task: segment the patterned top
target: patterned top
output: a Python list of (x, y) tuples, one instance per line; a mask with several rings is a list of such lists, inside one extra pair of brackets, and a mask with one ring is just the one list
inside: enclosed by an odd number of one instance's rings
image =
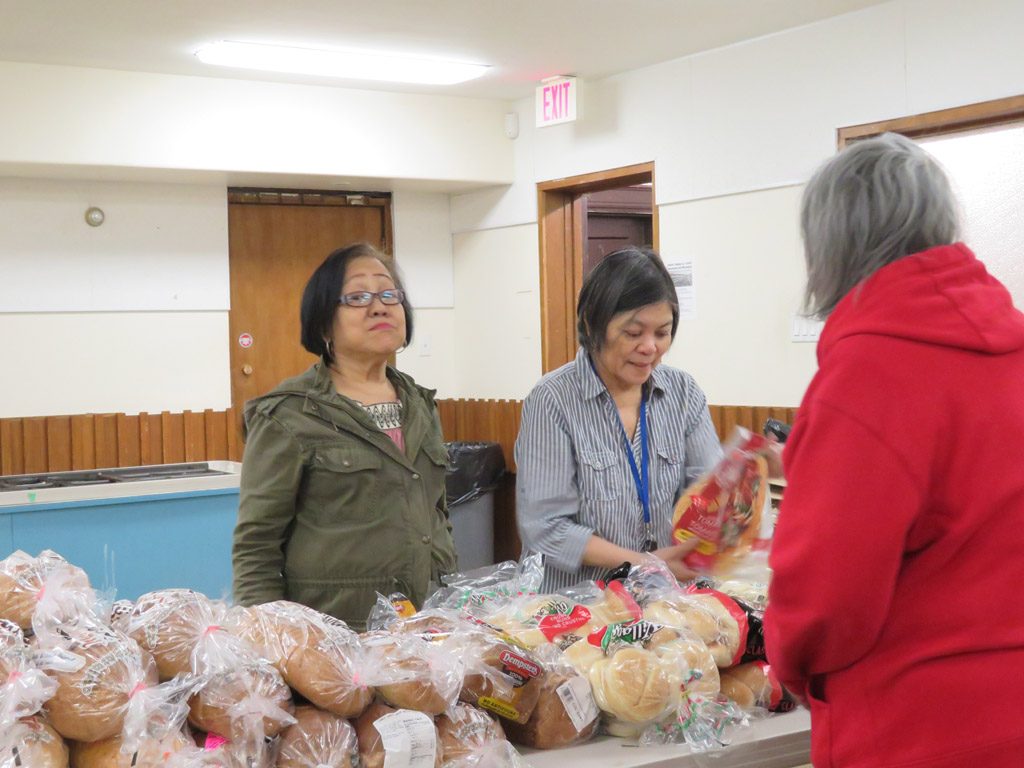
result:
[(377, 427), (391, 438), (400, 450), (404, 452), (404, 435), (402, 431), (402, 423), (403, 407), (401, 401), (393, 401), (367, 405), (359, 403), (375, 423)]
[[(607, 568), (582, 565), (583, 552), (591, 535), (596, 535), (620, 546), (640, 551), (644, 540), (643, 510), (624, 449), (617, 407), (592, 367), (586, 352), (581, 349), (575, 360), (545, 376), (525, 400), (515, 452), (517, 467), (517, 518), (525, 553), (541, 552), (545, 560), (544, 591), (557, 590), (587, 579), (598, 578)], [(687, 485), (717, 462), (722, 453), (703, 393), (690, 374), (660, 364), (649, 381), (648, 420), (650, 498), (652, 525), (659, 546), (670, 546), (673, 506)], [(631, 448), (639, 455), (639, 428)]]

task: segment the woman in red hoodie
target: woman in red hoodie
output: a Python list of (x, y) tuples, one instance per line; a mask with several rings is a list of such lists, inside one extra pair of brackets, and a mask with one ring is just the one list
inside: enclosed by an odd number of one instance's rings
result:
[(771, 554), (774, 575), (765, 625), (769, 659), (781, 680), (809, 703), (812, 717), (812, 757), (816, 768), (1022, 768), (1024, 757), (1024, 448), (1024, 319), (1005, 288), (957, 238), (957, 204), (941, 167), (913, 141), (888, 134), (856, 143), (822, 166), (804, 192), (801, 218), (808, 275), (806, 303), (811, 313), (827, 320), (817, 349), (819, 370), (806, 393), (784, 455), (788, 485)]

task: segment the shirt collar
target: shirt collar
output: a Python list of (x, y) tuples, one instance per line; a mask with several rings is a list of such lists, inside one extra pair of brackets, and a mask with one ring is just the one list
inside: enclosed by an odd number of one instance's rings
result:
[[(584, 399), (594, 399), (607, 391), (603, 383), (595, 372), (589, 356), (583, 347), (579, 347), (574, 363), (575, 371), (578, 378)], [(658, 364), (644, 387), (650, 387), (659, 397), (666, 389), (667, 383), (665, 373), (661, 370), (662, 366)]]

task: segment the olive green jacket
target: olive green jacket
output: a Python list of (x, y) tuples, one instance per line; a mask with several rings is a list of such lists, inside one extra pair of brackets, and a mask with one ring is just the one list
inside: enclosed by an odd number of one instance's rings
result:
[(305, 604), (362, 629), (378, 593), (404, 592), (419, 606), (427, 595), (428, 584), (457, 566), (444, 492), (447, 458), (433, 392), (418, 386), (411, 378), (390, 368), (386, 371), (403, 404), (404, 455), (356, 402), (337, 394), (322, 360), (301, 375), (285, 381), (273, 391), (246, 404), (245, 414), (247, 437), (242, 470), (240, 504), (233, 544), (233, 598), (241, 606), (286, 599)]

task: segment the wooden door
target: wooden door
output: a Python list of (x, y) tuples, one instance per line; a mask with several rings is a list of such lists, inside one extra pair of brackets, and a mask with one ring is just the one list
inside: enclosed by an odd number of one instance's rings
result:
[(282, 380), (306, 370), (316, 359), (301, 346), (299, 311), (303, 288), (316, 267), (336, 248), (365, 240), (389, 253), (391, 242), (390, 196), (381, 196), (229, 190), (229, 251), (231, 308), (229, 320), (232, 403), (240, 415), (245, 402), (272, 389)]
[(586, 277), (601, 260), (610, 253), (630, 245), (651, 247), (653, 243), (653, 229), (652, 214), (653, 206), (651, 186), (630, 186), (585, 194), (582, 199), (583, 205), (584, 246), (582, 276)]

